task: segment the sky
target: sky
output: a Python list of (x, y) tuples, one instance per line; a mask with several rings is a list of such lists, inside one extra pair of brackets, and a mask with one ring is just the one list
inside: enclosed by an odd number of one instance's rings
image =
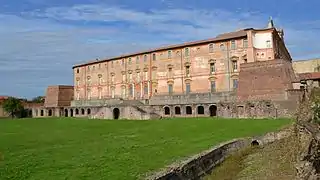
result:
[(320, 29), (319, 0), (270, 0), (266, 1), (246, 0), (146, 0), (0, 0), (0, 79), (1, 83), (0, 90), (0, 95), (5, 95), (30, 98), (44, 94), (48, 85), (73, 85), (73, 77), (72, 66), (81, 63), (98, 58), (100, 59), (165, 45), (209, 38), (225, 32), (229, 32), (249, 27), (258, 28), (266, 27), (269, 17), (272, 16), (276, 27), (284, 29), (286, 45), (294, 60), (300, 60), (320, 57), (320, 46), (319, 39)]

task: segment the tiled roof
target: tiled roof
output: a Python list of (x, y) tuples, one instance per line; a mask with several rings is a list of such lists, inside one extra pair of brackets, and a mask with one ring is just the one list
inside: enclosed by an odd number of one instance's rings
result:
[(298, 76), (300, 80), (311, 80), (320, 79), (320, 72), (311, 72), (309, 73), (299, 73)]
[[(151, 53), (157, 51), (166, 50), (183, 47), (186, 46), (190, 46), (194, 45), (220, 41), (237, 38), (243, 37), (247, 36), (247, 30), (257, 30), (252, 28), (246, 28), (248, 29), (243, 29), (238, 31), (221, 34), (217, 36), (214, 38), (210, 38), (208, 39), (195, 41), (183, 43), (181, 44), (171, 45), (158, 48), (152, 49), (145, 51), (138, 52), (129, 54), (125, 54), (120, 56), (110, 58), (101, 60), (96, 60), (90, 61), (86, 63), (80, 64), (73, 66), (73, 68), (94, 64), (98, 62), (104, 62), (117, 59), (126, 58), (130, 56), (133, 56), (143, 54)], [(267, 29), (257, 29), (260, 30), (269, 30)]]
[(0, 100), (3, 100), (8, 98), (8, 96), (0, 96)]

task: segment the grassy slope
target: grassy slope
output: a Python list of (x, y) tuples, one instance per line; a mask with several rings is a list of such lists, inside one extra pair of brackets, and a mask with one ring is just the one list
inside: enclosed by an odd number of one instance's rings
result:
[(296, 139), (292, 136), (287, 138), (286, 138), (265, 146), (252, 149), (247, 149), (239, 152), (232, 156), (228, 158), (218, 167), (213, 171), (213, 174), (208, 177), (207, 180), (290, 180), (295, 179), (296, 170), (294, 166), (297, 156), (297, 151), (296, 147), (298, 146)]
[(191, 155), (224, 141), (239, 137), (255, 135), (275, 130), (291, 121), (287, 120), (225, 120), (214, 120), (207, 118), (199, 119), (162, 120), (152, 121), (118, 121), (75, 119), (40, 119), (6, 120), (0, 120), (0, 179), (52, 179), (56, 180), (63, 179), (135, 179), (149, 171), (158, 169), (167, 165), (180, 158)]

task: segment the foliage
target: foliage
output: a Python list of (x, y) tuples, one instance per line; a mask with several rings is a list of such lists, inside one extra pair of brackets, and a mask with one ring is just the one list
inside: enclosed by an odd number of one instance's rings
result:
[(313, 89), (312, 90), (310, 99), (311, 101), (311, 107), (313, 115), (313, 120), (316, 122), (320, 122), (320, 90), (315, 88)]
[(31, 102), (38, 103), (44, 103), (45, 99), (44, 96), (36, 96), (38, 97), (34, 97), (31, 101)]
[(3, 108), (5, 111), (9, 113), (12, 118), (17, 117), (21, 117), (22, 113), (24, 112), (24, 108), (21, 102), (22, 101), (18, 99), (13, 97), (10, 97), (4, 101), (3, 104)]
[(48, 180), (71, 179), (138, 179), (151, 172), (156, 171), (172, 163), (201, 152), (223, 142), (236, 138), (263, 134), (267, 132), (276, 130), (292, 121), (284, 119), (278, 120), (227, 119), (199, 118), (177, 118), (149, 121), (120, 120), (122, 121), (66, 118), (38, 118), (36, 119), (26, 119), (22, 121), (16, 121), (4, 120), (0, 121), (0, 149), (6, 161), (0, 161), (0, 179), (44, 179)]

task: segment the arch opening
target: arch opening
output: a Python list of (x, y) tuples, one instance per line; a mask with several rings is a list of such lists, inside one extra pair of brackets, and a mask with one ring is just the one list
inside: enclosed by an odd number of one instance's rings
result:
[(52, 116), (52, 109), (49, 109), (48, 112), (48, 116)]
[(255, 140), (251, 142), (251, 146), (255, 147), (258, 146), (259, 146), (259, 142), (256, 140)]
[(32, 110), (29, 110), (29, 115), (27, 116), (32, 117)]
[(64, 111), (65, 117), (68, 117), (68, 109), (65, 109)]
[(73, 109), (70, 109), (70, 117), (73, 117)]
[(91, 113), (91, 109), (87, 109), (87, 115), (90, 115)]
[(164, 114), (166, 115), (170, 115), (170, 108), (168, 107), (164, 107)]
[(85, 110), (83, 109), (81, 109), (81, 114), (84, 115), (85, 114)]
[(115, 119), (119, 119), (120, 115), (120, 111), (119, 108), (114, 108), (113, 111), (113, 118)]
[(41, 110), (40, 112), (40, 116), (44, 116), (44, 110)]
[(75, 114), (78, 115), (79, 113), (79, 109), (77, 107), (75, 110)]
[(175, 114), (177, 115), (181, 115), (181, 108), (177, 106), (175, 108)]
[(190, 106), (186, 106), (186, 114), (188, 115), (192, 115), (192, 107)]
[(209, 108), (210, 113), (210, 117), (218, 116), (217, 115), (217, 106), (215, 105), (211, 105)]
[(202, 115), (204, 115), (204, 107), (202, 106), (198, 106), (197, 109), (197, 114)]

